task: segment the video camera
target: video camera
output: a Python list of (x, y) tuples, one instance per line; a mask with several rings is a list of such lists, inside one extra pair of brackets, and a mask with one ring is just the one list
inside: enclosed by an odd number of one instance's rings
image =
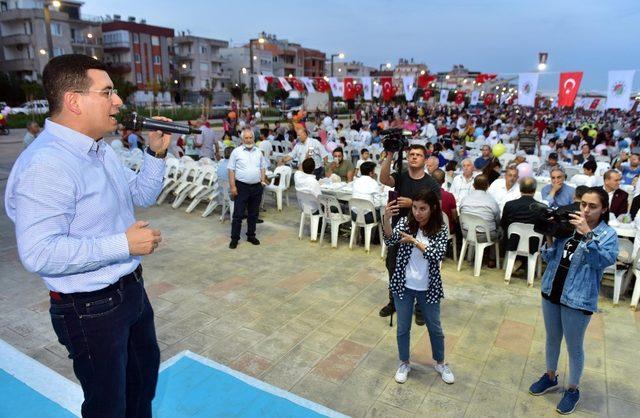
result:
[(529, 210), (539, 210), (540, 212), (539, 216), (534, 225), (534, 231), (541, 234), (552, 236), (558, 239), (563, 239), (573, 235), (575, 228), (570, 222), (571, 219), (570, 214), (580, 211), (580, 204), (576, 202), (572, 204), (560, 207), (556, 209), (549, 208), (540, 204), (532, 204)]
[(409, 138), (412, 135), (410, 131), (399, 128), (391, 128), (381, 131), (380, 133), (382, 137), (382, 141), (384, 150), (390, 152), (398, 152), (404, 149), (409, 146)]

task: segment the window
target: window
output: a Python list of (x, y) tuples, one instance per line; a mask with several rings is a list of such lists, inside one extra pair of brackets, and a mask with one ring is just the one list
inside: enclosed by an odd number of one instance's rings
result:
[(160, 41), (158, 36), (152, 36), (151, 38), (151, 42), (153, 46), (158, 46), (160, 45)]
[(53, 36), (62, 36), (62, 34), (61, 25), (58, 23), (51, 23), (51, 32)]
[(134, 53), (134, 61), (135, 63), (139, 63), (141, 62), (141, 58), (139, 53)]
[(30, 35), (33, 33), (32, 22), (29, 20), (24, 22), (24, 33), (28, 35)]
[(207, 53), (207, 49), (206, 46), (200, 46), (200, 52), (201, 54), (205, 54)]
[(135, 33), (133, 33), (133, 43), (139, 43), (139, 34)]
[(161, 63), (161, 57), (158, 55), (154, 55), (153, 58), (153, 63), (156, 65), (160, 65)]
[(3, 12), (8, 10), (8, 2), (4, 1), (3, 1), (1, 2), (0, 3), (0, 11)]
[(142, 74), (140, 73), (136, 73), (136, 82), (138, 83), (142, 83)]
[(76, 32), (74, 28), (71, 28), (70, 31), (71, 40), (74, 42), (76, 41)]
[(202, 62), (200, 64), (200, 71), (205, 72), (209, 71), (209, 67), (208, 63)]
[(65, 54), (64, 49), (59, 47), (55, 47), (54, 50), (54, 57), (60, 56)]

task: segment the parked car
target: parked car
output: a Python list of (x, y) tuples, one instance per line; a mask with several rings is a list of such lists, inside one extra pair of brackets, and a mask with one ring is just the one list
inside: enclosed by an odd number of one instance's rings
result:
[(44, 100), (33, 100), (25, 103), (17, 107), (12, 107), (9, 114), (45, 114), (49, 112), (49, 106), (48, 101)]

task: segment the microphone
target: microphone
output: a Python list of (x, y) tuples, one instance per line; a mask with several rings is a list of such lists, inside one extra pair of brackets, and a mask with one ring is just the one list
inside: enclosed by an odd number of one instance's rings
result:
[(138, 115), (135, 111), (130, 114), (123, 117), (122, 122), (121, 122), (125, 128), (133, 130), (140, 130), (144, 129), (149, 130), (159, 130), (165, 133), (190, 134), (201, 134), (201, 130), (186, 125), (149, 118)]

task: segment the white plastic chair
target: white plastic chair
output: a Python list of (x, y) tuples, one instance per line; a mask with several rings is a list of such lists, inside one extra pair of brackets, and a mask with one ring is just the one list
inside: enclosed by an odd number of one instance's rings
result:
[(204, 158), (200, 158), (198, 161), (198, 164), (202, 166), (211, 165), (215, 164), (215, 163), (211, 158), (205, 157)]
[[(500, 268), (499, 257), (499, 243), (497, 238), (495, 242), (491, 241), (490, 228), (485, 220), (477, 216), (463, 213), (464, 214), (460, 214), (460, 223), (468, 228), (467, 234), (463, 239), (461, 248), (461, 252), (459, 257), (457, 271), (461, 270), (462, 263), (465, 257), (467, 246), (471, 245), (475, 246), (474, 275), (475, 277), (479, 276), (483, 257), (484, 249), (494, 244), (496, 248), (496, 264), (498, 268)], [(479, 243), (477, 238), (478, 232), (484, 232), (486, 236), (487, 242)]]
[[(220, 218), (219, 217), (220, 222), (224, 222), (226, 213), (229, 212), (230, 218), (232, 218), (234, 209), (234, 202), (231, 198), (230, 191), (230, 187), (228, 182), (219, 183), (221, 190), (222, 210)], [(217, 204), (213, 199), (203, 213), (202, 217), (206, 217), (214, 210)]]
[(540, 158), (536, 155), (527, 155), (526, 160), (527, 162), (531, 164), (533, 170), (537, 170), (540, 165)]
[(320, 209), (320, 205), (317, 198), (311, 193), (297, 191), (296, 194), (298, 203), (301, 209), (300, 225), (298, 239), (302, 239), (306, 217), (309, 217), (310, 221), (310, 237), (311, 241), (317, 241), (318, 227), (320, 220), (324, 215)]
[[(263, 193), (275, 193), (276, 203), (278, 211), (282, 211), (282, 200), (283, 196), (285, 194), (287, 206), (289, 206), (289, 197), (288, 190), (290, 186), (292, 174), (292, 169), (288, 166), (277, 166), (274, 171), (274, 176), (269, 185), (265, 186)], [(276, 186), (275, 181), (279, 174), (279, 182)], [(264, 209), (264, 200), (263, 198), (262, 203)]]
[(581, 172), (581, 168), (575, 167), (564, 167), (564, 171), (566, 175), (566, 179), (571, 178), (575, 175), (580, 173)]
[(180, 170), (179, 171), (180, 165), (180, 160), (173, 158), (167, 158), (165, 162), (165, 168), (163, 184), (163, 189), (170, 183), (176, 180), (179, 176)]
[[(379, 223), (377, 210), (372, 202), (364, 199), (353, 198), (349, 200), (349, 207), (351, 211), (356, 213), (356, 220), (351, 222), (351, 232), (349, 248), (352, 249), (354, 242), (356, 239), (356, 235), (360, 227), (364, 228), (365, 240), (365, 251), (370, 253), (371, 232), (374, 227), (379, 226), (378, 229), (381, 243), (384, 243), (382, 230)], [(373, 214), (373, 223), (365, 223), (365, 215), (370, 212)]]
[(183, 168), (179, 177), (177, 180), (167, 185), (163, 190), (158, 199), (157, 203), (158, 205), (162, 204), (169, 194), (173, 192), (177, 195), (181, 192), (183, 188), (188, 187), (193, 184), (193, 182), (197, 176), (199, 171), (199, 167), (197, 163), (193, 161), (184, 164)]
[(619, 250), (616, 262), (615, 264), (605, 268), (604, 273), (613, 274), (614, 276), (613, 303), (614, 305), (618, 305), (620, 296), (623, 286), (623, 280), (630, 267), (634, 264), (633, 251), (633, 244), (629, 239), (618, 237), (618, 246)]
[(456, 263), (458, 261), (457, 250), (457, 238), (455, 232), (451, 233), (449, 219), (446, 213), (442, 212), (443, 218), (443, 222), (446, 224), (448, 233), (448, 239), (452, 241), (453, 254), (453, 258)]
[[(513, 268), (517, 256), (526, 256), (528, 259), (527, 282), (529, 287), (533, 286), (537, 267), (537, 275), (539, 278), (541, 269), (540, 248), (543, 238), (541, 234), (534, 232), (532, 224), (518, 223), (512, 223), (508, 229), (508, 238), (513, 234), (519, 235), (518, 248), (514, 251), (507, 251), (505, 255), (506, 260), (505, 273), (504, 279), (506, 283), (510, 283)], [(533, 254), (530, 253), (529, 242), (531, 237), (538, 237), (538, 247)]]
[(326, 228), (327, 223), (329, 223), (331, 227), (331, 248), (337, 248), (339, 229), (340, 225), (350, 222), (352, 218), (347, 214), (343, 214), (340, 204), (334, 196), (320, 195), (318, 198), (324, 217), (324, 221), (321, 228), (320, 237), (320, 244), (322, 244)]
[(217, 167), (214, 165), (207, 165), (202, 167), (199, 175), (195, 182), (195, 187), (191, 188), (187, 193), (183, 192), (172, 205), (174, 209), (180, 206), (187, 197), (192, 200), (186, 211), (188, 214), (206, 197), (212, 194), (212, 191), (217, 196), (218, 187), (217, 182)]

